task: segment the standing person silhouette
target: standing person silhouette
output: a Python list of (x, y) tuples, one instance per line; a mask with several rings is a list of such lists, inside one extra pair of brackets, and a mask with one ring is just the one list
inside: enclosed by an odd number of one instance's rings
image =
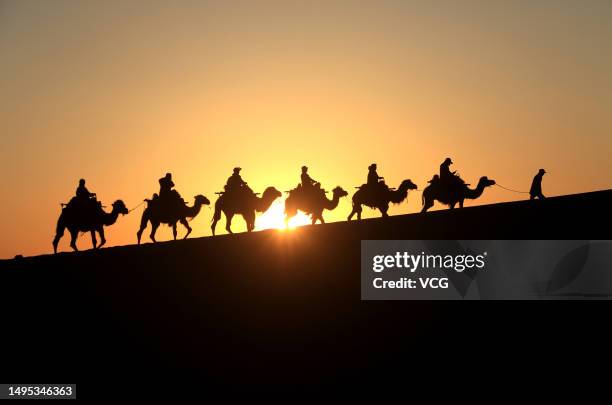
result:
[(538, 173), (534, 176), (530, 190), (529, 195), (530, 193), (530, 200), (534, 200), (536, 198), (543, 199), (547, 198), (543, 195), (542, 190), (542, 181), (543, 177), (546, 172), (544, 169), (540, 169)]

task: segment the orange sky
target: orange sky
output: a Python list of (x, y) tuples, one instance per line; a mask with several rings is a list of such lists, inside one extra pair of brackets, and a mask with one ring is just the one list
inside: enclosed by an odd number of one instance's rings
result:
[[(258, 191), (271, 184), (284, 191), (298, 183), (300, 168), (305, 163), (328, 190), (339, 184), (351, 192), (365, 180), (369, 163), (378, 162), (380, 172), (392, 186), (409, 177), (422, 188), (446, 156), (451, 156), (463, 177), (474, 184), (484, 174), (511, 188), (526, 190), (540, 166), (551, 172), (544, 179), (544, 193), (554, 195), (610, 188), (612, 177), (612, 41), (612, 3), (608, 1), (305, 1), (142, 1), (0, 1), (0, 121), (2, 125), (0, 168), (3, 174), (0, 257), (49, 253), (60, 202), (68, 202), (81, 176), (107, 205), (120, 197), (131, 208), (158, 189), (157, 179), (171, 170), (178, 190), (190, 201), (199, 192), (213, 200), (236, 164), (243, 167), (243, 177)], [(109, 245), (134, 243), (140, 209), (106, 230)], [(494, 187), (473, 205), (524, 198)], [(209, 235), (212, 210), (205, 209), (192, 223), (195, 236)], [(407, 203), (392, 208), (391, 215), (419, 211), (420, 192), (410, 193)], [(336, 211), (325, 214), (329, 221), (344, 220), (351, 208), (346, 197)], [(172, 237), (168, 227), (158, 231), (160, 241)], [(78, 246), (89, 249), (89, 237), (81, 237)], [(245, 229), (241, 218), (233, 222), (237, 232)], [(61, 251), (68, 248), (68, 234), (60, 244)]]

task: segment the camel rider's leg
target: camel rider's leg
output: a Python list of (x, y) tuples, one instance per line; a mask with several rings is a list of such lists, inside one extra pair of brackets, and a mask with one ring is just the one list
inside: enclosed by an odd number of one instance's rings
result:
[(92, 241), (93, 249), (96, 249), (97, 247), (97, 240), (95, 230), (91, 230), (93, 231), (90, 231)]
[(192, 229), (189, 225), (186, 219), (185, 218), (181, 218), (183, 219), (180, 219), (180, 223), (187, 229), (187, 233), (185, 235), (183, 239), (186, 239), (190, 233), (191, 233)]

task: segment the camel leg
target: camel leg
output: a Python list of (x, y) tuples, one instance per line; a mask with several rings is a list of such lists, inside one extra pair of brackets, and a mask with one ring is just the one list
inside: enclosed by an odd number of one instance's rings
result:
[(212, 222), (211, 227), (212, 232), (213, 236), (215, 235), (215, 231), (216, 225), (220, 219), (221, 217), (221, 209), (218, 208), (218, 204), (216, 204)]
[(213, 220), (211, 224), (212, 235), (214, 236), (215, 235), (215, 231), (216, 225), (218, 221), (218, 219), (214, 218), (213, 219)]
[(463, 208), (464, 204), (464, 200), (460, 200), (459, 203), (460, 208)]
[(450, 209), (454, 209), (456, 204), (456, 202), (452, 202), (450, 205)]
[(172, 225), (173, 237), (173, 238), (176, 242), (177, 234), (177, 224), (175, 221)]
[(383, 219), (388, 217), (388, 211), (389, 207), (388, 204), (386, 205), (382, 205), (384, 206), (379, 207), (380, 212), (381, 211)]
[(253, 212), (246, 215), (244, 215), (244, 217), (247, 227), (247, 232), (250, 232), (254, 230), (255, 224), (255, 212)]
[(180, 219), (180, 223), (187, 229), (187, 233), (185, 235), (183, 239), (186, 239), (191, 232), (192, 232), (192, 228), (189, 225), (186, 219), (185, 218), (181, 218), (183, 219)]
[(421, 212), (423, 213), (427, 211), (429, 208), (433, 207), (434, 203), (433, 200), (425, 200), (424, 203), (423, 207)]
[(101, 226), (97, 230), (101, 240), (100, 245), (99, 243), (98, 248), (101, 248), (104, 244), (105, 246), (106, 241), (105, 237), (104, 228), (105, 227)]
[(362, 208), (360, 204), (353, 203), (353, 209), (348, 218), (348, 220), (349, 222), (356, 213), (357, 215), (357, 219), (360, 220), (361, 218), (361, 216)]
[(70, 231), (71, 237), (70, 247), (75, 251), (78, 251), (78, 249), (76, 245), (76, 241), (78, 236), (78, 230), (73, 230), (75, 231)]
[(57, 248), (60, 240), (63, 237), (65, 229), (63, 223), (58, 222), (58, 224), (56, 230), (56, 234), (54, 238), (52, 243), (53, 243), (54, 254), (58, 253), (57, 252)]
[(297, 213), (297, 211), (292, 209), (287, 209), (286, 207), (285, 214), (285, 228), (288, 228), (288, 224), (291, 218), (293, 218)]
[(96, 249), (97, 247), (97, 242), (96, 233), (95, 229), (91, 231), (90, 232), (92, 241), (93, 249)]
[(146, 229), (148, 221), (149, 221), (148, 208), (143, 212), (141, 219), (140, 227), (138, 231), (137, 232), (137, 236), (138, 244), (140, 244), (141, 240), (142, 232), (143, 234), (144, 229)]
[(231, 230), (231, 223), (233, 216), (233, 214), (227, 214), (226, 212), (226, 231), (231, 234), (233, 233)]
[(321, 224), (325, 224), (325, 222), (322, 214), (319, 214), (318, 219), (320, 220)]
[(156, 242), (155, 235), (156, 231), (160, 224), (159, 222), (155, 222), (151, 221), (151, 230), (150, 239), (154, 242)]

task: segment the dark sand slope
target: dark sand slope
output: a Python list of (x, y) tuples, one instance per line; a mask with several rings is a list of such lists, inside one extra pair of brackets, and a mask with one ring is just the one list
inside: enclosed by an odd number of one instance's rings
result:
[[(277, 382), (312, 385), (333, 384), (365, 378), (362, 369), (375, 370), (399, 361), (409, 365), (418, 348), (434, 347), (438, 356), (468, 360), (479, 341), (467, 338), (466, 332), (485, 325), (488, 332), (479, 337), (487, 340), (499, 333), (520, 343), (542, 330), (555, 332), (555, 320), (542, 304), (533, 308), (529, 320), (517, 318), (515, 309), (500, 305), (495, 317), (484, 317), (479, 303), (443, 302), (361, 302), (359, 264), (361, 239), (610, 239), (610, 210), (612, 206), (612, 190), (552, 198), (534, 202), (524, 201), (367, 220), (304, 227), (291, 232), (268, 231), (108, 249), (34, 257), (0, 262), (0, 301), (2, 312), (3, 369), (18, 377), (30, 371), (80, 378), (103, 372), (110, 378), (144, 374), (159, 379), (171, 368), (184, 366), (205, 376), (205, 380), (233, 384), (268, 384)], [(569, 312), (563, 316), (563, 331), (580, 326), (581, 317)], [(491, 359), (512, 358), (511, 346), (492, 351)]]

